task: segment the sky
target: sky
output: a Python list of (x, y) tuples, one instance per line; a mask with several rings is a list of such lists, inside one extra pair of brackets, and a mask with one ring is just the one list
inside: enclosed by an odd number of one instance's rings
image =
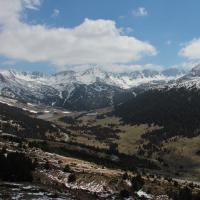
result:
[(90, 66), (96, 65), (110, 71), (129, 71), (141, 69), (162, 69), (171, 67), (175, 67), (189, 69), (196, 65), (200, 60), (200, 31), (199, 27), (200, 11), (200, 0), (94, 0), (0, 0), (0, 67), (5, 69), (12, 68), (28, 71), (38, 71), (50, 73), (65, 70), (81, 70)]

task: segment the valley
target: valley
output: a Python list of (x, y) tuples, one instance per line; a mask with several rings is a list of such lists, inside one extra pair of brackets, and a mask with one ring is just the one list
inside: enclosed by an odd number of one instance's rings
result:
[[(1, 146), (9, 152), (15, 151), (24, 153), (33, 160), (36, 160), (39, 165), (33, 173), (34, 183), (29, 183), (30, 188), (39, 187), (36, 191), (35, 195), (38, 199), (42, 191), (50, 199), (54, 196), (57, 198), (63, 198), (78, 199), (79, 194), (83, 195), (85, 199), (103, 199), (116, 198), (124, 189), (132, 193), (130, 185), (127, 181), (136, 174), (140, 173), (145, 181), (143, 189), (147, 194), (152, 195), (156, 198), (160, 195), (164, 195), (163, 198), (167, 198), (171, 195), (178, 194), (180, 186), (190, 187), (192, 183), (192, 190), (194, 195), (198, 195), (199, 179), (196, 175), (200, 167), (200, 161), (197, 154), (199, 137), (197, 136), (191, 138), (179, 137), (175, 139), (165, 140), (162, 144), (157, 146), (144, 137), (145, 134), (162, 129), (162, 127), (157, 125), (139, 124), (124, 123), (122, 119), (115, 115), (111, 107), (89, 111), (75, 112), (63, 110), (58, 108), (46, 107), (31, 104), (1, 97), (1, 117), (7, 116), (7, 128), (4, 128), (5, 119), (1, 120)], [(41, 128), (35, 130), (34, 134), (22, 135), (19, 130), (14, 132), (16, 126), (23, 119), (19, 115), (26, 116), (29, 122), (29, 126), (34, 127), (35, 120), (39, 120), (43, 131), (39, 132)], [(65, 185), (67, 178), (72, 172), (76, 174), (76, 182)], [(21, 185), (19, 189), (21, 195), (30, 198), (31, 189), (27, 194)], [(52, 188), (48, 194), (48, 190), (40, 187), (51, 186)], [(25, 134), (28, 133), (28, 127), (23, 127)], [(66, 172), (62, 172), (66, 165), (69, 166)], [(127, 173), (129, 174), (127, 180), (122, 177)], [(3, 182), (1, 187), (7, 187)], [(35, 187), (34, 184), (43, 184)], [(141, 199), (138, 194), (135, 198)], [(13, 111), (18, 116), (16, 119)], [(45, 126), (41, 124), (45, 122)], [(8, 195), (12, 195), (11, 191)]]
[[(10, 83), (4, 81), (0, 98), (0, 146), (3, 152), (2, 156), (15, 152), (28, 157), (33, 164), (31, 170), (31, 180), (19, 180), (27, 175), (22, 174), (10, 180), (4, 177), (0, 183), (0, 187), (4, 192), (6, 187), (11, 188), (8, 192), (0, 193), (0, 197), (4, 195), (15, 196), (15, 190), (24, 198), (30, 199), (35, 195), (39, 199), (41, 194), (45, 194), (47, 199), (51, 199), (55, 197), (59, 199), (79, 199), (80, 194), (82, 199), (121, 199), (130, 196), (134, 199), (166, 199), (175, 198), (183, 200), (181, 195), (186, 193), (190, 195), (186, 200), (199, 198), (200, 190), (199, 186), (200, 180), (199, 174), (200, 169), (199, 144), (200, 146), (199, 128), (200, 98), (198, 84), (191, 84), (198, 79), (198, 66), (182, 78), (175, 78), (169, 82), (151, 82), (126, 89), (120, 87), (114, 88), (110, 84), (105, 86), (108, 90), (104, 95), (113, 94), (117, 91), (123, 91), (122, 96), (108, 97), (111, 101), (100, 106), (96, 104), (100, 97), (104, 99), (101, 92), (106, 91), (95, 88), (103, 83), (93, 74), (94, 83), (87, 83), (87, 91), (92, 97), (93, 107), (88, 100), (89, 108), (85, 103), (88, 93), (83, 95), (78, 89), (74, 103), (78, 98), (79, 103), (69, 106), (45, 102), (42, 97), (40, 102), (24, 98), (21, 88), (17, 86), (22, 98), (4, 93), (5, 89)], [(22, 79), (15, 72), (13, 80), (18, 81)], [(15, 182), (22, 181), (21, 185), (17, 186), (9, 181)], [(184, 83), (191, 82), (189, 87), (185, 87)], [(25, 80), (33, 86), (33, 82)], [(36, 78), (37, 85), (40, 79)], [(29, 91), (35, 91), (36, 87)], [(12, 157), (18, 155), (13, 153)], [(88, 90), (89, 86), (93, 90)]]
[(174, 0), (108, 0), (58, 0), (0, 0), (0, 163), (0, 200), (200, 200), (200, 34), (198, 25), (200, 1)]

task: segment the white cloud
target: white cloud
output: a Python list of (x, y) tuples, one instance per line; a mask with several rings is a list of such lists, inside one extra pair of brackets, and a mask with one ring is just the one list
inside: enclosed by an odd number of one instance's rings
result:
[(132, 11), (132, 14), (137, 17), (141, 17), (149, 15), (148, 14), (148, 10), (147, 12), (146, 8), (142, 7), (141, 7), (137, 8), (137, 9)]
[(43, 61), (48, 62), (57, 66), (77, 65), (88, 64), (102, 64), (125, 63), (129, 63), (140, 59), (146, 55), (151, 56), (157, 54), (155, 47), (147, 42), (141, 41), (133, 37), (123, 35), (120, 28), (117, 28), (115, 22), (111, 20), (102, 20), (104, 19), (95, 20), (85, 19), (83, 23), (73, 28), (50, 28), (44, 25), (32, 25), (24, 23), (21, 19), (24, 10), (27, 6), (32, 9), (40, 5), (41, 1), (37, 0), (0, 0), (0, 42), (1, 46), (0, 50), (0, 54), (10, 58), (19, 59), (31, 62)]
[(99, 65), (78, 65), (69, 67), (70, 70), (80, 71), (85, 70), (93, 66), (93, 67), (95, 66), (109, 72), (113, 72), (118, 73), (125, 72), (140, 71), (146, 69), (152, 70), (156, 70), (160, 71), (164, 69), (164, 66), (155, 64), (147, 63), (149, 64), (117, 64)]
[(55, 18), (59, 16), (60, 12), (60, 10), (56, 9), (54, 9), (52, 15), (53, 18)]
[(173, 68), (176, 68), (181, 69), (187, 71), (189, 71), (200, 63), (200, 60), (197, 60), (193, 61), (188, 61), (179, 63), (169, 67)]
[(185, 45), (180, 51), (179, 54), (180, 55), (192, 60), (200, 60), (200, 38), (196, 39), (194, 39), (188, 43), (186, 44)]
[(35, 10), (38, 10), (38, 8), (41, 4), (41, 0), (21, 0), (24, 1), (24, 6), (27, 8)]

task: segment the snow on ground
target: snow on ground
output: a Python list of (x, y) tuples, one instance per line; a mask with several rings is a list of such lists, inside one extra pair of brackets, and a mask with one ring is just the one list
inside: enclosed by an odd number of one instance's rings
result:
[(37, 114), (38, 112), (39, 111), (32, 110), (28, 110), (30, 113)]
[(42, 111), (45, 113), (49, 113), (51, 111), (47, 110)]
[(144, 197), (148, 199), (153, 199), (152, 196), (141, 190), (140, 189), (137, 193), (138, 196), (140, 197)]
[(70, 114), (72, 112), (68, 111), (62, 111), (63, 114)]
[(46, 85), (54, 88), (60, 91), (59, 94), (60, 97), (63, 98), (62, 91), (67, 89), (69, 91), (66, 99), (69, 97), (74, 88), (74, 84), (78, 83), (79, 84), (83, 84), (87, 85), (95, 83), (96, 81), (100, 81), (106, 84), (120, 87), (126, 89), (137, 86), (141, 84), (144, 84), (156, 81), (164, 81), (168, 82), (172, 80), (175, 80), (182, 76), (181, 74), (176, 76), (166, 76), (160, 72), (156, 74), (152, 75), (147, 75), (142, 71), (138, 71), (134, 73), (129, 73), (125, 74), (121, 73), (115, 74), (117, 73), (109, 73), (103, 70), (99, 67), (91, 67), (91, 68), (83, 71), (77, 72), (62, 72), (55, 75), (46, 75), (42, 74), (34, 75), (30, 73), (24, 73), (11, 70), (5, 70), (0, 72), (4, 77), (17, 83), (31, 88), (37, 87), (41, 85)]

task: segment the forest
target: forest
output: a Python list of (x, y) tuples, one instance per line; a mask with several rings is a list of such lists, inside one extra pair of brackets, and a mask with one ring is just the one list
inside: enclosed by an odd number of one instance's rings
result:
[(123, 123), (139, 124), (158, 125), (162, 129), (155, 130), (150, 133), (145, 134), (144, 136), (155, 142), (162, 142), (163, 140), (171, 138), (176, 136), (193, 137), (199, 135), (200, 123), (200, 93), (197, 89), (189, 90), (184, 88), (177, 89), (161, 90), (150, 90), (146, 92), (140, 94), (126, 103), (116, 106), (115, 107), (114, 114), (122, 118)]

